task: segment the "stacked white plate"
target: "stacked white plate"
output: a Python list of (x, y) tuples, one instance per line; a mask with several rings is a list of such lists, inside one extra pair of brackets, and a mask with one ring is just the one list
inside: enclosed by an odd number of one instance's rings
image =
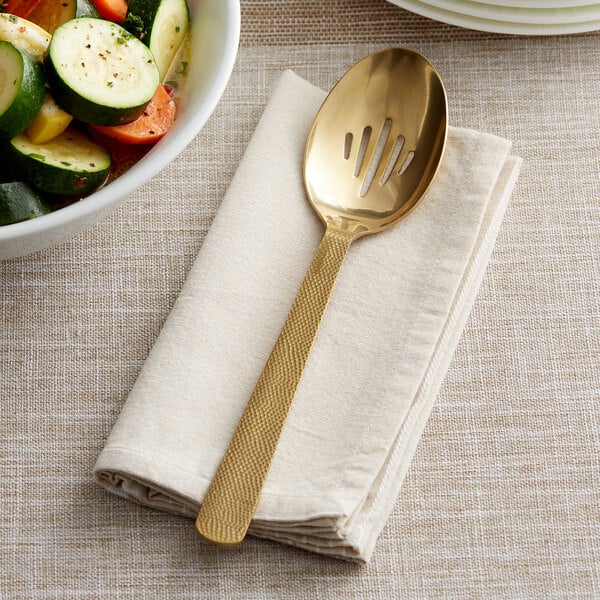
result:
[(571, 33), (577, 33), (600, 30), (600, 3), (592, 0), (389, 0), (394, 4), (411, 11), (436, 20), (463, 27), (492, 32), (528, 35), (551, 35)]

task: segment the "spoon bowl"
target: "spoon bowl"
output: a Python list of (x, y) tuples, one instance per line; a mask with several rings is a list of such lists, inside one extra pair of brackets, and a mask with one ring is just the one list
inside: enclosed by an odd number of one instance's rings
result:
[(308, 199), (325, 224), (325, 233), (293, 303), (283, 328), (253, 392), (227, 450), (202, 503), (196, 522), (196, 529), (205, 539), (224, 545), (235, 545), (244, 539), (259, 500), (260, 494), (299, 382), (348, 247), (355, 238), (389, 228), (408, 215), (422, 198), (430, 185), (441, 161), (447, 130), (446, 96), (441, 80), (432, 65), (418, 53), (403, 49), (390, 49), (367, 57), (350, 69), (330, 92), (317, 114), (309, 134), (305, 152), (304, 178)]
[(327, 227), (331, 226), (356, 233), (356, 237), (389, 228), (409, 214), (423, 197), (439, 166), (446, 138), (447, 124), (446, 98), (442, 81), (431, 63), (419, 53), (404, 49), (391, 49), (366, 57), (350, 69), (331, 91), (316, 116), (306, 144), (304, 178), (308, 199)]

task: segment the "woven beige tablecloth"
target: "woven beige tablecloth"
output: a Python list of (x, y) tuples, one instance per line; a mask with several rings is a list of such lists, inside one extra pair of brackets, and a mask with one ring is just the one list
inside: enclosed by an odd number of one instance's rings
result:
[[(0, 599), (147, 599), (232, 598), (236, 599), (491, 598), (600, 598), (600, 110), (600, 34), (539, 38), (487, 34), (436, 23), (379, 0), (242, 0), (242, 34), (239, 58), (226, 94), (207, 126), (182, 155), (107, 220), (65, 244), (33, 256), (0, 263)], [(477, 300), (399, 498), (370, 564), (361, 568), (255, 538), (226, 553), (199, 540), (189, 521), (143, 508), (109, 494), (94, 483), (91, 469), (183, 282), (265, 104), (271, 84), (286, 67), (325, 89), (352, 63), (371, 51), (393, 45), (409, 46), (426, 54), (436, 64), (448, 88), (451, 124), (487, 131), (513, 140), (513, 151), (524, 158), (523, 168)]]

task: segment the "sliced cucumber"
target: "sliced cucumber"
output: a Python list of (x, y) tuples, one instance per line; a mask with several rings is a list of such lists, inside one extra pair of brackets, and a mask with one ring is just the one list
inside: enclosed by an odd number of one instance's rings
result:
[(0, 139), (9, 139), (21, 133), (33, 120), (37, 114), (43, 102), (45, 93), (45, 77), (41, 63), (27, 53), (20, 50), (7, 41), (0, 41)]
[(45, 54), (51, 38), (50, 34), (39, 26), (26, 19), (21, 18), (11, 14), (0, 14), (0, 40), (8, 41), (16, 47), (30, 54), (41, 61)]
[(131, 122), (143, 113), (144, 109), (153, 96), (160, 82), (158, 70), (151, 52), (144, 44), (119, 25), (105, 20), (84, 17), (71, 20), (57, 29), (52, 38), (46, 60), (47, 72), (55, 100), (71, 115), (83, 122), (102, 125), (116, 125)]
[(160, 73), (161, 81), (164, 80), (175, 55), (185, 39), (189, 26), (189, 12), (186, 0), (130, 0), (124, 27), (148, 45), (154, 56)]
[(11, 182), (7, 183), (0, 183), (0, 225), (6, 225), (34, 218), (48, 213), (52, 211), (52, 207), (46, 203), (39, 193), (35, 191), (24, 182)]
[(84, 195), (90, 193), (104, 183), (107, 177), (111, 162), (110, 154), (104, 149), (73, 126), (69, 126), (62, 134), (45, 144), (33, 144), (24, 133), (5, 143), (3, 152), (14, 165), (20, 175), (35, 188), (52, 193), (64, 195)]

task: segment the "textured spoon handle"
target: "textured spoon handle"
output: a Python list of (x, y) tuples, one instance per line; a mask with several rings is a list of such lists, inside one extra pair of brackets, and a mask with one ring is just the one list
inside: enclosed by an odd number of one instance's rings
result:
[(339, 271), (353, 235), (344, 231), (327, 229), (294, 301), (282, 330), (255, 388), (227, 450), (203, 501), (196, 522), (196, 528), (202, 536), (215, 543), (230, 545), (239, 543), (244, 539), (259, 500), (260, 494), (298, 385)]

